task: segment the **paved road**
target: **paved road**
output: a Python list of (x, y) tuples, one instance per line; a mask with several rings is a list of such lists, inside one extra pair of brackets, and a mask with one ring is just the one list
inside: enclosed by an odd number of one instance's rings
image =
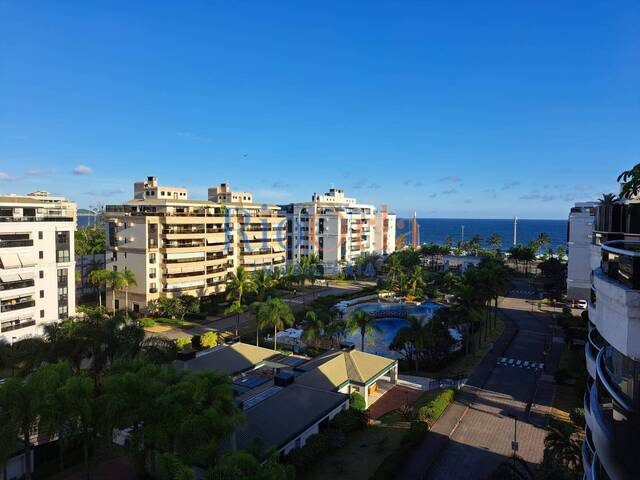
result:
[[(496, 358), (500, 356), (537, 363), (545, 361), (545, 344), (551, 344), (547, 331), (547, 314), (531, 310), (531, 305), (526, 300), (526, 294), (519, 298), (504, 298), (501, 305), (502, 313), (512, 321), (513, 333), (503, 345), (497, 345), (496, 349), (476, 371), (456, 401), (436, 424), (423, 444), (419, 446), (407, 466), (405, 478), (445, 480), (462, 479), (485, 479), (503, 461), (510, 458), (515, 422), (513, 417), (517, 418), (518, 455), (532, 465), (540, 463), (543, 455), (545, 430), (529, 422), (529, 405), (537, 391), (536, 387), (543, 372), (539, 370), (508, 366), (496, 365)], [(544, 396), (547, 402), (546, 390), (536, 396)]]

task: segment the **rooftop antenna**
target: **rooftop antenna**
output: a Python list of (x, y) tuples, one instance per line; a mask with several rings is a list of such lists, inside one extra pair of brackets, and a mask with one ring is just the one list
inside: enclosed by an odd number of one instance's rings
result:
[(518, 217), (516, 216), (514, 216), (513, 221), (513, 245), (515, 246), (517, 243), (517, 225)]

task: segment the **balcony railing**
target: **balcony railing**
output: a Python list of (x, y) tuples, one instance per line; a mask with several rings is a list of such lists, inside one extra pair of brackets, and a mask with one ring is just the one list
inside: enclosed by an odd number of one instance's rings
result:
[(3, 333), (20, 329), (35, 325), (36, 323), (34, 319), (27, 319), (23, 320), (14, 320), (0, 323), (0, 332)]
[(632, 403), (628, 397), (620, 391), (620, 387), (610, 376), (605, 363), (605, 354), (607, 353), (607, 349), (602, 349), (598, 355), (596, 360), (597, 378), (597, 387), (602, 386), (606, 392), (606, 393), (613, 401), (612, 405), (623, 412), (620, 412), (626, 417), (633, 415), (635, 409)]
[(201, 276), (205, 274), (204, 270), (200, 270), (200, 271), (187, 272), (165, 273), (165, 278), (185, 278), (195, 276)]
[(0, 240), (0, 248), (4, 248), (21, 247), (33, 246), (33, 240), (29, 239), (24, 240), (22, 239), (20, 240)]
[(601, 260), (601, 266), (603, 273), (609, 277), (622, 283), (634, 289), (640, 289), (640, 241), (611, 241), (602, 245)]
[(35, 300), (28, 300), (30, 301), (25, 301), (13, 303), (2, 304), (0, 307), (0, 312), (6, 312), (18, 310), (33, 307), (35, 306)]
[(12, 290), (16, 289), (32, 287), (34, 286), (34, 281), (32, 278), (27, 280), (22, 280), (10, 282), (0, 283), (0, 291)]
[(71, 216), (30, 216), (24, 217), (0, 217), (0, 222), (73, 222), (75, 219)]

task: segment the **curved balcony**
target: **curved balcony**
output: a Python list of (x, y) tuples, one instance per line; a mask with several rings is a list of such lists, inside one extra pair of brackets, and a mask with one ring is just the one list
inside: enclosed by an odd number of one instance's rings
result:
[[(605, 355), (609, 347), (602, 349), (596, 358), (596, 381), (590, 390), (589, 404), (590, 408), (590, 415), (585, 411), (585, 418), (590, 429), (597, 456), (605, 470), (612, 478), (624, 480), (634, 478), (638, 478), (636, 473), (640, 471), (640, 460), (637, 447), (640, 443), (640, 429), (638, 423), (638, 415), (636, 405), (620, 392), (620, 385), (610, 378), (610, 374), (605, 364)], [(597, 473), (595, 460), (592, 470)], [(600, 475), (594, 478), (602, 478)]]
[(582, 460), (585, 480), (594, 480), (594, 477), (592, 467), (593, 462), (595, 453), (595, 447), (592, 440), (591, 435), (588, 425), (585, 429), (585, 436), (581, 446)]
[(596, 328), (592, 328), (589, 332), (588, 336), (588, 340), (585, 344), (585, 348), (586, 366), (591, 378), (596, 379), (596, 358), (603, 346), (605, 346), (606, 342), (599, 334)]
[(618, 281), (633, 289), (640, 289), (640, 241), (631, 241), (618, 240), (606, 242), (602, 245), (601, 252), (601, 269), (608, 277)]

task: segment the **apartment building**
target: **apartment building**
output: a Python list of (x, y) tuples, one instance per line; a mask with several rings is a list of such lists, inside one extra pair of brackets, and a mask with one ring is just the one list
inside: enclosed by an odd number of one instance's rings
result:
[(74, 234), (76, 226), (76, 205), (64, 198), (51, 196), (46, 192), (39, 191), (24, 195), (0, 195), (0, 337), (10, 342), (41, 333), (43, 324), (55, 322), (75, 314), (74, 245)]
[[(160, 186), (156, 177), (148, 177), (146, 181), (134, 183), (134, 198), (123, 205), (106, 206), (107, 230), (107, 269), (119, 270), (130, 269), (135, 275), (137, 284), (128, 288), (129, 307), (135, 311), (143, 309), (148, 302), (163, 296), (172, 297), (184, 294), (203, 296), (224, 292), (231, 273), (240, 265), (251, 271), (285, 266), (285, 219), (278, 216), (278, 206), (256, 204), (249, 192), (233, 192), (229, 184), (224, 183), (209, 189), (207, 200), (191, 200), (185, 188)], [(116, 299), (108, 292), (107, 305), (115, 304), (116, 309), (124, 308), (125, 292), (116, 292)]]
[(595, 209), (598, 203), (592, 202), (581, 202), (574, 205), (570, 211), (568, 225), (568, 261), (567, 284), (567, 295), (570, 300), (588, 299), (591, 288), (591, 266), (590, 262), (592, 238), (595, 221)]
[(344, 190), (332, 188), (326, 194), (314, 193), (310, 202), (294, 203), (281, 206), (281, 215), (287, 219), (287, 261), (294, 266), (302, 257), (316, 253), (325, 270), (335, 269), (339, 264), (353, 262), (361, 255), (374, 253), (389, 254), (395, 250), (395, 238), (396, 216), (384, 208), (379, 209), (372, 205), (357, 203), (355, 198), (345, 196)]
[(640, 202), (636, 200), (599, 204), (595, 209), (595, 229), (592, 237), (591, 262), (593, 269), (590, 298), (588, 303), (589, 323), (588, 341), (585, 346), (586, 363), (589, 377), (584, 401), (586, 425), (582, 453), (586, 479), (602, 479), (623, 480), (640, 478), (640, 458), (638, 454), (640, 442)]

